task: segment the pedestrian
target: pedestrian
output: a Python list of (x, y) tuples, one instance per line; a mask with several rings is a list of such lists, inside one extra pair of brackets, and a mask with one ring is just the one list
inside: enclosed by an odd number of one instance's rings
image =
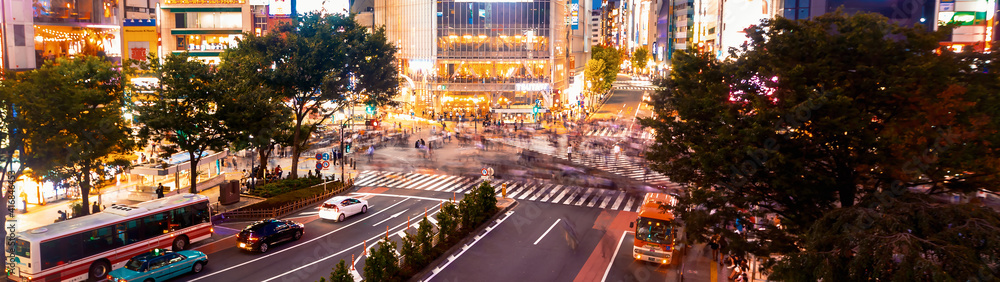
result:
[(718, 261), (720, 265), (724, 265), (724, 259), (725, 253), (727, 250), (727, 243), (724, 237), (719, 236), (717, 242), (719, 246), (719, 250), (718, 251), (719, 255), (719, 259)]
[(568, 160), (572, 161), (572, 157), (573, 149), (572, 145), (568, 145), (567, 150), (567, 156)]
[(158, 186), (155, 191), (156, 194), (158, 199), (164, 197), (164, 187), (161, 182), (160, 184), (159, 182)]
[(712, 261), (716, 261), (716, 260), (718, 256), (719, 246), (718, 241), (719, 235), (717, 234), (712, 236), (708, 244), (712, 251)]
[(100, 208), (95, 200), (92, 205), (92, 213), (98, 213), (100, 212)]
[(62, 221), (67, 219), (67, 215), (65, 211), (61, 210), (58, 210), (57, 213), (59, 214), (58, 221)]
[(422, 139), (415, 141), (415, 147), (413, 148), (418, 148), (419, 150), (420, 146), (420, 142)]

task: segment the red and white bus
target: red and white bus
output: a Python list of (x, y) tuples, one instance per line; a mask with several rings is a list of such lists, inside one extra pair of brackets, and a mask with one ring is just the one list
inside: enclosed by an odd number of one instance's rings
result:
[(9, 277), (18, 281), (98, 281), (104, 279), (111, 270), (121, 267), (132, 257), (156, 248), (186, 249), (193, 243), (209, 238), (213, 232), (209, 207), (209, 200), (207, 196), (192, 194), (181, 194), (145, 202), (132, 206), (113, 205), (102, 212), (80, 218), (76, 218), (16, 233), (17, 237), (14, 249), (17, 268)]

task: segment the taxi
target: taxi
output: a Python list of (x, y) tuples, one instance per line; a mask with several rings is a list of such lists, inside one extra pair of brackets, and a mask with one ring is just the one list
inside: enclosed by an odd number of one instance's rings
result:
[(129, 260), (124, 267), (115, 270), (109, 273), (107, 277), (109, 281), (113, 282), (152, 281), (162, 281), (170, 279), (189, 272), (198, 273), (202, 271), (208, 260), (207, 255), (199, 251), (189, 250), (173, 252), (162, 249), (155, 249), (150, 252), (138, 255)]

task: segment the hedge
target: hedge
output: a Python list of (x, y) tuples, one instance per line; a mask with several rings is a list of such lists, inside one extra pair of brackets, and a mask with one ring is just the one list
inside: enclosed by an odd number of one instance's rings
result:
[[(305, 199), (315, 197), (328, 192), (323, 185), (315, 185), (315, 184), (309, 187), (298, 189), (285, 193), (268, 198), (264, 201), (247, 206), (242, 210), (266, 209), (283, 207), (288, 204)], [(334, 184), (338, 188), (332, 188), (337, 190), (342, 183), (339, 182)]]
[(284, 179), (276, 181), (277, 182), (268, 183), (251, 190), (248, 194), (255, 196), (269, 198), (287, 193), (312, 186), (323, 183), (324, 179), (313, 177), (302, 177), (304, 178), (290, 179)]

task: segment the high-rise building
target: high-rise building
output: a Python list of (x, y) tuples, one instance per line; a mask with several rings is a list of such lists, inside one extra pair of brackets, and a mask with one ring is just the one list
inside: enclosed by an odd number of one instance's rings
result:
[(936, 21), (939, 25), (956, 24), (949, 38), (940, 43), (957, 52), (970, 47), (973, 51), (980, 52), (993, 50), (995, 39), (997, 0), (940, 0), (936, 14)]
[(601, 23), (602, 21), (602, 9), (592, 9), (589, 24), (590, 42), (590, 46), (601, 45), (602, 43), (603, 32)]
[(444, 114), (467, 117), (491, 115), (509, 121), (534, 121), (536, 104), (541, 115), (548, 108), (560, 103), (560, 96), (567, 83), (570, 26), (566, 19), (570, 11), (566, 0), (540, 0), (529, 2), (511, 2), (448, 0), (435, 1), (429, 0), (408, 1), (376, 0), (374, 4), (373, 17), (376, 26), (385, 25), (388, 39), (399, 47), (400, 70), (409, 88), (403, 99), (415, 115), (439, 117)]

